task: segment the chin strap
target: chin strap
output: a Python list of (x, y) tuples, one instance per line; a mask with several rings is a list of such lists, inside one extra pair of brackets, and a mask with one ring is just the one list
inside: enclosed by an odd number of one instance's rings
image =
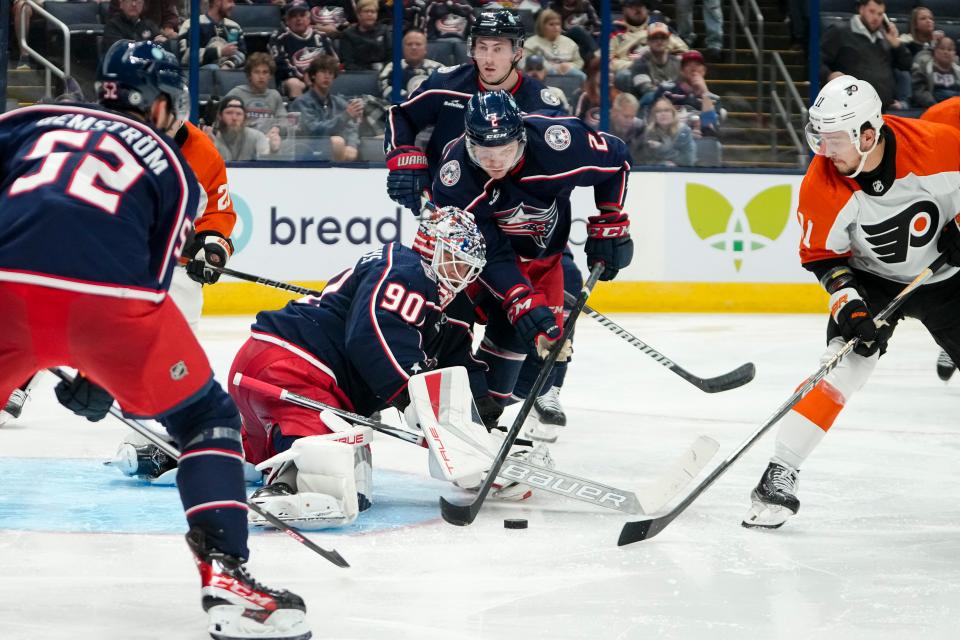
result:
[(855, 172), (846, 177), (853, 179), (858, 176), (862, 171), (868, 157), (878, 146), (881, 136), (878, 134), (875, 138), (874, 143), (869, 150), (865, 151), (866, 152), (857, 150), (861, 157), (860, 162)]

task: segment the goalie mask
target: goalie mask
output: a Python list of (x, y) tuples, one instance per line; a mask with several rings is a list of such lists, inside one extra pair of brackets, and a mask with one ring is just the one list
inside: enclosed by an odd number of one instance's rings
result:
[[(807, 143), (816, 155), (828, 156), (841, 145), (845, 147), (848, 142), (853, 145), (860, 157), (860, 164), (853, 173), (846, 177), (855, 178), (862, 170), (868, 156), (876, 147), (879, 142), (881, 129), (884, 123), (881, 113), (882, 103), (875, 89), (868, 82), (849, 76), (841, 76), (829, 82), (822, 88), (814, 104), (809, 110), (809, 121), (805, 129)], [(860, 149), (862, 125), (867, 125), (876, 131), (877, 135), (871, 148), (865, 151)]]
[(445, 207), (440, 209), (425, 209), (422, 215), (414, 247), (430, 265), (440, 287), (441, 305), (445, 306), (461, 291), (478, 278), (486, 263), (485, 254), (486, 250), (485, 242), (475, 223), (472, 215), (455, 207)]

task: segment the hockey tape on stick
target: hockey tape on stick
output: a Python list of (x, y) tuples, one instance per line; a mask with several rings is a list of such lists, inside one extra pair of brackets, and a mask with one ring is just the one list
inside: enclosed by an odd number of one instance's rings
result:
[(316, 290), (292, 284), (238, 271), (229, 268), (206, 264), (205, 268), (227, 276), (290, 292), (308, 296), (322, 296), (321, 292)]
[[(261, 507), (249, 501), (246, 506), (268, 521), (276, 528), (339, 567), (347, 568), (351, 565), (335, 550), (327, 550), (317, 545), (305, 536), (297, 529), (288, 525)], [(179, 460), (181, 452), (140, 422), (125, 417), (115, 403), (109, 410), (110, 414), (144, 437), (174, 459)], [(53, 368), (49, 370), (62, 380), (68, 383), (72, 382), (73, 377), (58, 368)]]
[[(755, 375), (755, 367), (753, 363), (747, 363), (727, 373), (711, 378), (702, 378), (693, 374), (677, 364), (600, 312), (593, 309), (588, 305), (584, 305), (584, 313), (599, 322), (613, 333), (641, 351), (671, 371), (703, 391), (709, 393), (722, 392), (740, 387), (751, 381)], [(565, 299), (568, 304), (574, 303), (577, 299), (569, 293), (565, 291)]]
[[(758, 428), (683, 499), (671, 510), (654, 516), (648, 519), (624, 523), (618, 542), (618, 547), (653, 537), (665, 528), (684, 511), (738, 459), (784, 416), (854, 349), (860, 340), (856, 337), (849, 341), (828, 361), (813, 374), (783, 403), (767, 421)], [(875, 324), (879, 327), (896, 312), (906, 299), (910, 295), (930, 278), (936, 270), (946, 262), (946, 255), (940, 255), (895, 297), (874, 318)]]

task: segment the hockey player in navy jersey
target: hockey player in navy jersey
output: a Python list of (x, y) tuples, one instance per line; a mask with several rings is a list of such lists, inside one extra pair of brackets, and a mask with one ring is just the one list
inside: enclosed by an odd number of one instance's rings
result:
[(525, 353), (532, 352), (543, 358), (552, 343), (562, 336), (563, 284), (561, 254), (568, 242), (571, 220), (570, 194), (576, 186), (593, 186), (598, 214), (588, 217), (586, 251), (588, 264), (604, 263), (601, 280), (611, 280), (632, 261), (633, 247), (627, 214), (622, 212), (631, 160), (625, 144), (615, 136), (596, 132), (576, 118), (524, 115), (508, 92), (478, 93), (469, 100), (465, 116), (465, 135), (448, 147), (433, 185), (434, 201), (440, 206), (457, 206), (474, 215), (487, 243), (487, 265), (479, 279), (494, 299), (485, 304), (488, 317), (486, 332), (477, 357), (489, 364), (489, 392), (506, 404), (522, 390), (514, 388)]
[[(201, 574), (203, 608), (209, 612), (211, 635), (216, 638), (310, 638), (303, 600), (290, 592), (263, 587), (246, 572), (247, 530), (239, 415), (234, 404), (213, 378), (207, 358), (180, 312), (166, 294), (173, 271), (198, 208), (199, 184), (172, 140), (161, 133), (172, 123), (186, 93), (177, 59), (155, 44), (120, 41), (107, 52), (98, 71), (99, 106), (76, 104), (38, 105), (0, 115), (0, 363), (0, 397), (6, 398), (15, 386), (42, 368), (65, 365), (84, 371), (72, 384), (57, 387), (58, 398), (75, 412), (95, 420), (104, 416), (114, 396), (127, 416), (159, 418), (182, 450), (178, 486), (190, 529), (186, 537)], [(89, 380), (107, 391), (91, 395)]]
[[(388, 168), (388, 193), (392, 199), (418, 213), (423, 192), (429, 189), (445, 147), (463, 134), (464, 110), (468, 99), (477, 92), (503, 89), (510, 92), (522, 111), (565, 116), (561, 102), (541, 83), (520, 73), (517, 67), (523, 51), (524, 27), (516, 15), (506, 10), (482, 12), (471, 32), (472, 63), (439, 69), (405, 102), (392, 108), (388, 116), (385, 144)], [(557, 395), (567, 368), (566, 363), (557, 363), (554, 382), (537, 401), (524, 432), (529, 438), (551, 442), (556, 440), (556, 428), (567, 421)], [(564, 287), (575, 295), (579, 293), (583, 279), (568, 249), (563, 257)], [(417, 135), (429, 126), (435, 126), (425, 152), (414, 145)], [(521, 380), (533, 382), (540, 364), (533, 359), (524, 366)]]
[[(425, 233), (423, 223), (414, 250), (394, 242), (367, 254), (354, 266), (331, 279), (320, 297), (292, 301), (280, 310), (259, 312), (248, 340), (235, 357), (231, 370), (229, 391), (238, 404), (243, 420), (244, 449), (249, 462), (273, 469), (267, 484), (250, 498), (287, 521), (308, 529), (347, 525), (370, 505), (371, 464), (369, 427), (349, 428), (334, 416), (320, 418), (314, 410), (298, 407), (235, 385), (236, 373), (262, 380), (338, 408), (366, 416), (392, 405), (404, 410), (407, 404), (407, 383), (412, 375), (439, 367), (464, 365), (483, 379), (484, 364), (472, 359), (469, 326), (449, 326), (444, 310), (457, 294), (476, 279), (485, 264), (485, 245), (471, 216), (454, 209), (442, 210)], [(297, 456), (294, 464), (280, 464), (290, 456)], [(254, 515), (251, 522), (264, 523)]]

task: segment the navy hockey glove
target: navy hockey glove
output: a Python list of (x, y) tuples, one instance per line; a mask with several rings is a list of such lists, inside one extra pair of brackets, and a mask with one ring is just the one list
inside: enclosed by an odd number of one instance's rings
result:
[(960, 214), (952, 219), (943, 228), (937, 246), (938, 251), (947, 256), (947, 263), (952, 266), (960, 266)]
[(387, 191), (390, 198), (401, 205), (409, 209), (416, 215), (420, 215), (421, 198), (424, 191), (430, 189), (431, 183), (428, 168), (427, 159), (423, 151), (414, 146), (399, 146), (386, 155), (386, 162), (389, 172), (387, 180)]
[(202, 284), (212, 284), (218, 281), (220, 273), (210, 268), (212, 266), (223, 268), (232, 252), (232, 246), (229, 240), (223, 237), (220, 233), (213, 231), (197, 233), (192, 240), (188, 243), (183, 255), (189, 259), (186, 268), (188, 276), (193, 280)]
[(60, 381), (55, 388), (55, 393), (59, 402), (64, 406), (76, 414), (83, 417), (92, 422), (97, 422), (106, 416), (114, 400), (110, 393), (84, 376), (78, 374), (72, 382)]
[(853, 351), (864, 357), (870, 357), (885, 345), (886, 337), (882, 336), (875, 323), (873, 316), (855, 285), (855, 276), (849, 267), (842, 266), (832, 269), (822, 277), (821, 282), (831, 297), (829, 302), (831, 315), (844, 339), (848, 341), (856, 337), (860, 340)]
[(629, 265), (633, 256), (633, 243), (629, 235), (629, 220), (627, 215), (621, 212), (604, 212), (588, 218), (587, 231), (589, 235), (584, 248), (587, 256), (588, 265), (591, 269), (596, 262), (604, 262), (605, 268), (599, 280), (608, 281), (614, 279), (620, 270)]
[(531, 353), (542, 358), (546, 357), (552, 345), (561, 338), (562, 332), (557, 323), (555, 315), (548, 307), (544, 296), (524, 286), (503, 305), (509, 320)]

